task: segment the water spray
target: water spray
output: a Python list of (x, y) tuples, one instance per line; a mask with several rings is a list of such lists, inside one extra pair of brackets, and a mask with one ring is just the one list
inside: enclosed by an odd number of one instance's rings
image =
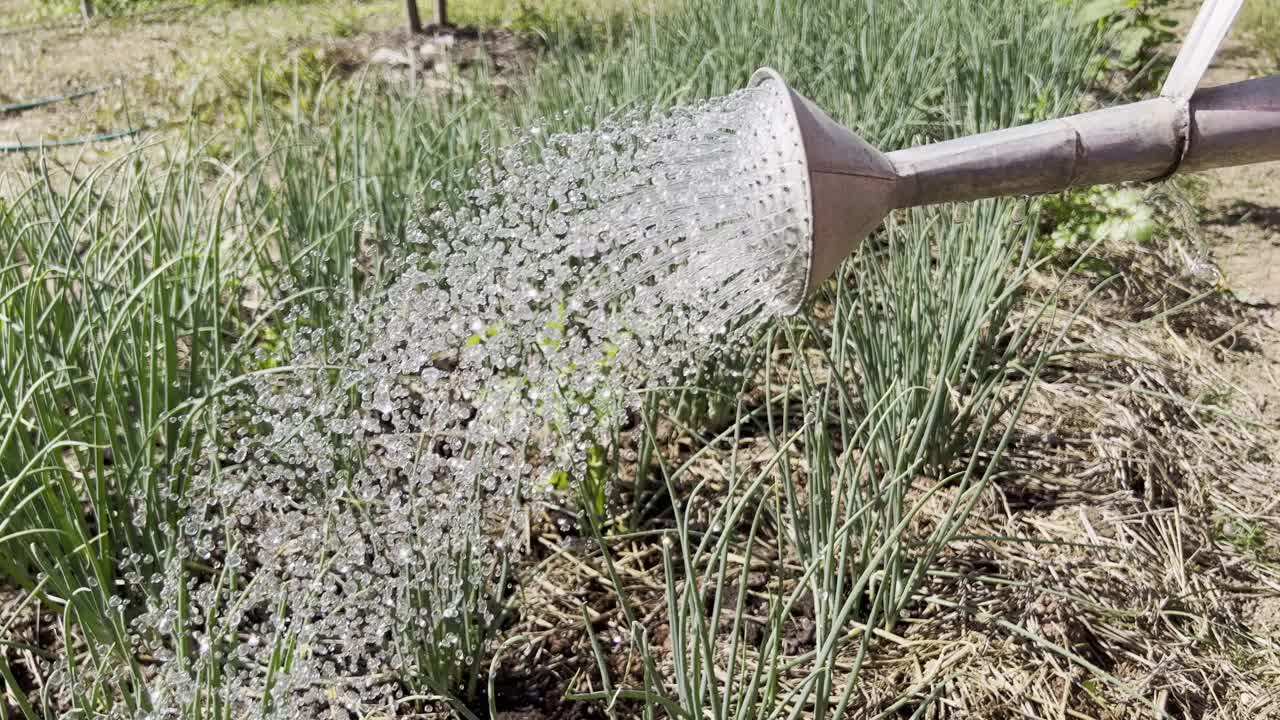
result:
[(1158, 98), (883, 154), (787, 85), (781, 75), (769, 67), (757, 70), (750, 83), (753, 87), (783, 87), (787, 92), (767, 95), (779, 106), (775, 115), (784, 119), (773, 131), (780, 152), (792, 163), (804, 168), (810, 248), (807, 280), (802, 291), (786, 299), (794, 309), (894, 210), (937, 203), (1054, 192), (1073, 187), (1133, 181), (1161, 180), (1175, 174), (1280, 159), (1280, 75), (1197, 90), (1200, 80), (1234, 20), (1244, 0), (1206, 0)]

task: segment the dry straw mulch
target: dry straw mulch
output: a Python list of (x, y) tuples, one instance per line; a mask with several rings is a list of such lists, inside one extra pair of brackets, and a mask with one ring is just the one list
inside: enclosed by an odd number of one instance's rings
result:
[[(867, 705), (883, 707), (914, 682), (919, 696), (935, 695), (928, 717), (1138, 718), (1155, 717), (1280, 718), (1280, 480), (1276, 432), (1265, 424), (1260, 400), (1235, 387), (1227, 370), (1235, 354), (1257, 351), (1247, 336), (1256, 311), (1231, 300), (1184, 236), (1161, 247), (1110, 246), (1100, 258), (1116, 272), (1098, 291), (1098, 278), (1070, 279), (1057, 305), (1065, 309), (1044, 330), (1063, 333), (1062, 347), (1046, 370), (1017, 426), (1002, 472), (958, 541), (944, 552), (899, 632), (905, 642), (881, 644), (881, 660), (864, 679)], [(1044, 274), (1043, 287), (1056, 287), (1058, 280)]]

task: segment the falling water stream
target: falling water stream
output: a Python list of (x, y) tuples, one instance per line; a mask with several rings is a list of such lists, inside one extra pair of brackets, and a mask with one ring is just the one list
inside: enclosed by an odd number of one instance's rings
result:
[[(492, 637), (473, 639), (463, 621), (479, 627), (492, 620), (491, 588), (522, 543), (523, 508), (559, 472), (582, 468), (588, 450), (647, 388), (675, 383), (769, 318), (793, 308), (807, 276), (808, 194), (804, 170), (777, 146), (789, 117), (773, 83), (654, 117), (614, 120), (593, 131), (542, 137), (534, 130), (498, 155), (459, 209), (438, 209), (411, 234), (401, 271), (383, 292), (361, 303), (332, 328), (294, 330), (290, 369), (262, 374), (227, 399), (192, 487), (190, 510), (181, 525), (181, 555), (214, 571), (186, 581), (187, 624), (210, 614), (216, 621), (195, 633), (194, 666), (163, 661), (155, 697), (157, 719), (209, 690), (191, 679), (201, 668), (223, 667), (218, 694), (236, 717), (315, 717), (318, 707), (349, 714), (396, 706), (409, 688), (459, 680), (447, 668), (472, 665), (491, 650)], [(180, 568), (175, 560), (137, 625), (170, 637), (176, 632)], [(275, 667), (283, 638), (293, 638), (291, 666)]]

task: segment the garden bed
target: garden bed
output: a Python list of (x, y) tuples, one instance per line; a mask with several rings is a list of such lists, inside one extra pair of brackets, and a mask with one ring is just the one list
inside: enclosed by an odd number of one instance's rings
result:
[[(378, 71), (400, 86), (448, 78), (438, 92), (345, 93), (303, 111), (282, 78), (250, 90), (244, 124), (110, 164), (68, 189), (44, 176), (0, 208), (0, 552), (0, 612), (9, 715), (139, 714), (164, 691), (176, 717), (494, 715), (505, 720), (613, 717), (1269, 717), (1280, 704), (1280, 544), (1275, 502), (1274, 396), (1237, 382), (1236, 370), (1271, 364), (1270, 303), (1223, 284), (1182, 184), (897, 213), (796, 317), (776, 319), (746, 347), (693, 374), (684, 390), (636, 389), (640, 401), (618, 427), (600, 427), (591, 460), (527, 499), (509, 583), (493, 588), (495, 641), (467, 661), (459, 684), (442, 688), (407, 663), (376, 679), (322, 673), (272, 698), (272, 679), (343, 642), (288, 625), (291, 598), (242, 614), (218, 587), (246, 588), (264, 561), (230, 562), (230, 548), (202, 542), (218, 528), (191, 520), (216, 505), (191, 488), (219, 461), (234, 469), (236, 415), (220, 403), (233, 390), (284, 373), (312, 328), (323, 328), (392, 282), (428, 207), (463, 206), (494, 151), (524, 126), (547, 134), (608, 123), (627, 110), (645, 114), (738, 89), (757, 65), (776, 65), (801, 91), (886, 149), (1067, 113), (1089, 85), (1095, 36), (1053, 1), (973, 0), (931, 6), (691, 0), (653, 16), (625, 16), (584, 46), (584, 34), (556, 35), (541, 45), (506, 32), (465, 35), (452, 42), (382, 31), (290, 46), (298, 57), (328, 58), (352, 77), (382, 49)], [(344, 498), (345, 484), (316, 475), (321, 497), (367, 508), (369, 521), (338, 544), (375, 541), (391, 513), (387, 496)], [(263, 683), (260, 704), (232, 706), (231, 672)], [(367, 680), (385, 685), (394, 709), (362, 707), (352, 688)], [(281, 644), (259, 673), (249, 661), (265, 641)], [(56, 657), (38, 679), (25, 644)], [(44, 613), (5, 614), (34, 592)], [(272, 530), (270, 506), (246, 538)], [(446, 461), (461, 449), (431, 445)]]

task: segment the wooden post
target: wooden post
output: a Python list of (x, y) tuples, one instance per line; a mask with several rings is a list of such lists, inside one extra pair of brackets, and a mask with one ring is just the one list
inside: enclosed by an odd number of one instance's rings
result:
[(435, 20), (435, 25), (439, 28), (450, 27), (447, 12), (447, 0), (434, 0)]
[(423, 30), (417, 4), (417, 0), (406, 0), (406, 7), (409, 27), (409, 31), (413, 34), (421, 34)]
[(87, 24), (93, 19), (94, 11), (93, 0), (80, 0), (80, 6), (83, 22)]

